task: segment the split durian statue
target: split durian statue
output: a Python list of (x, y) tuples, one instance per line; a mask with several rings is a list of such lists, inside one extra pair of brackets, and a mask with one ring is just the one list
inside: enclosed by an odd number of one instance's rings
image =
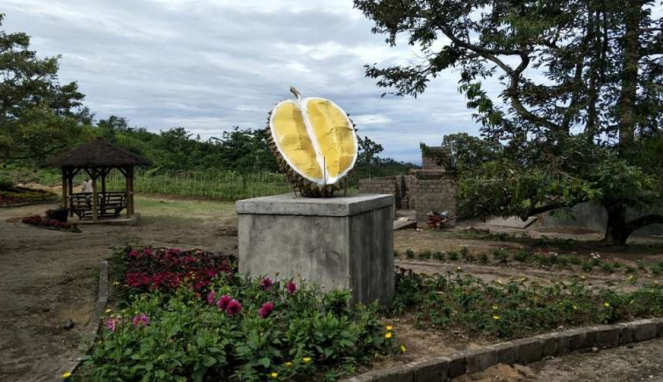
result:
[(268, 124), (270, 146), (282, 171), (285, 172), (294, 189), (305, 197), (326, 197), (341, 189), (341, 182), (353, 168), (357, 158), (358, 146), (354, 125), (346, 113), (332, 101), (318, 97), (303, 98), (297, 89), (291, 87), (291, 91), (297, 98), (293, 100), (286, 100), (278, 103), (270, 113)]

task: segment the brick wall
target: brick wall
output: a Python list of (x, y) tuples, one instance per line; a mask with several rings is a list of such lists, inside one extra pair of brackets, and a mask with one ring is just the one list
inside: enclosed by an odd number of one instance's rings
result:
[(363, 179), (359, 181), (359, 192), (362, 194), (390, 194), (395, 196), (396, 204), (396, 208), (400, 208), (400, 199), (398, 190), (397, 186), (396, 177), (390, 176), (392, 177), (383, 177), (375, 178)]
[(446, 179), (421, 179), (411, 176), (409, 180), (410, 208), (415, 209), (418, 222), (426, 222), (426, 214), (430, 211), (434, 211), (438, 212), (447, 211), (452, 216), (456, 216), (456, 187), (453, 181)]

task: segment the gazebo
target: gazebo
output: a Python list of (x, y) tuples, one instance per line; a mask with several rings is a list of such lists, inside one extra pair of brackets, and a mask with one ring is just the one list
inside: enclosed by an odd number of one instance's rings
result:
[[(44, 167), (60, 167), (62, 172), (62, 206), (68, 209), (71, 218), (75, 214), (82, 220), (90, 220), (96, 222), (101, 219), (115, 219), (119, 217), (121, 212), (126, 209), (126, 219), (131, 219), (134, 215), (134, 166), (150, 166), (151, 162), (139, 155), (110, 143), (102, 138), (96, 138), (95, 140), (77, 147), (70, 151), (55, 157), (43, 164)], [(125, 191), (115, 192), (106, 192), (106, 178), (112, 169), (118, 169), (125, 177)], [(92, 183), (92, 193), (73, 193), (73, 179), (81, 171), (85, 171), (89, 176)], [(101, 189), (99, 190), (98, 180), (100, 180)]]

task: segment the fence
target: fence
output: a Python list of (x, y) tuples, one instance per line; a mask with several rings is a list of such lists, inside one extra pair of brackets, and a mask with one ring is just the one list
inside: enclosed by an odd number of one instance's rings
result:
[[(134, 187), (135, 192), (207, 197), (228, 200), (234, 200), (292, 192), (292, 189), (283, 174), (264, 173), (240, 174), (232, 172), (212, 171), (171, 171), (137, 170)], [(108, 189), (124, 189), (125, 180), (122, 174), (114, 170), (109, 175), (107, 182)]]

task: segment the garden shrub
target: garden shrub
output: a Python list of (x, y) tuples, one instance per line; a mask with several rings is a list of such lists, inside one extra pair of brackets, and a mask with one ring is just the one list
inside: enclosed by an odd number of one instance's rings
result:
[(442, 261), (445, 260), (445, 256), (444, 252), (438, 251), (434, 253), (433, 254), (433, 259)]
[(521, 262), (527, 262), (529, 255), (528, 251), (524, 250), (523, 250), (516, 252), (514, 255), (514, 261)]
[(449, 260), (453, 261), (457, 261), (459, 260), (459, 256), (458, 252), (454, 251), (450, 251), (448, 255)]
[(430, 259), (432, 256), (432, 254), (430, 250), (424, 250), (419, 253), (419, 258), (422, 259)]
[(497, 249), (493, 250), (493, 256), (494, 260), (500, 263), (507, 263), (509, 259), (509, 254), (506, 250), (500, 249)]
[(581, 268), (582, 270), (586, 272), (590, 272), (593, 270), (593, 266), (591, 262), (588, 262), (586, 261), (582, 263)]
[(7, 178), (3, 177), (0, 176), (0, 190), (6, 190), (8, 191), (13, 189), (14, 187), (14, 182), (11, 180)]
[[(235, 381), (334, 380), (354, 373), (358, 365), (368, 362), (375, 354), (393, 352), (396, 347), (396, 336), (391, 327), (384, 327), (380, 322), (376, 304), (368, 306), (350, 304), (351, 292), (335, 290), (326, 294), (315, 286), (291, 280), (273, 280), (266, 278), (252, 281), (224, 268), (209, 278), (204, 274), (204, 285), (197, 289), (197, 271), (189, 268), (191, 253), (181, 256), (188, 251), (154, 250), (146, 258), (143, 250), (137, 250), (141, 255), (137, 257), (131, 248), (119, 266), (127, 272), (135, 269), (137, 260), (157, 269), (151, 275), (161, 274), (160, 261), (169, 253), (174, 255), (168, 259), (172, 271), (184, 266), (186, 274), (177, 285), (153, 283), (146, 287), (143, 282), (128, 299), (126, 307), (116, 314), (106, 312), (104, 327), (87, 363), (86, 377), (93, 381)], [(209, 254), (202, 252), (197, 254), (198, 259), (215, 269), (227, 263), (211, 259)]]
[(407, 259), (414, 259), (415, 255), (414, 251), (410, 250), (412, 249), (407, 249), (405, 253)]
[(485, 253), (481, 253), (479, 256), (479, 262), (484, 265), (488, 264), (489, 260), (489, 258), (487, 254)]

